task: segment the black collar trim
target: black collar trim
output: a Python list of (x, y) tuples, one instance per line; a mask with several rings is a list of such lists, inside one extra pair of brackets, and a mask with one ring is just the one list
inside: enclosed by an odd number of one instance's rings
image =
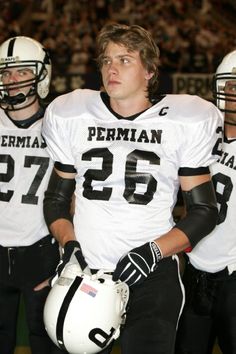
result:
[(17, 127), (22, 129), (26, 129), (28, 128), (38, 120), (42, 118), (44, 115), (45, 109), (42, 107), (40, 107), (38, 111), (32, 116), (31, 117), (24, 120), (15, 120), (13, 119), (7, 114), (9, 118)]
[[(110, 99), (107, 93), (105, 92), (101, 92), (100, 94), (103, 102), (111, 113), (117, 118), (120, 119), (134, 120), (141, 114), (147, 110), (147, 109), (144, 110), (133, 115), (126, 117), (124, 117), (120, 115), (113, 110), (110, 105)], [(151, 100), (152, 105), (156, 104), (157, 103), (162, 100), (165, 96), (166, 95), (163, 95)]]

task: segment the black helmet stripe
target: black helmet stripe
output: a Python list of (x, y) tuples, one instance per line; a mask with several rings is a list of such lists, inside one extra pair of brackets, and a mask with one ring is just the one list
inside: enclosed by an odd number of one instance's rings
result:
[(14, 39), (11, 39), (9, 44), (7, 56), (13, 56), (13, 50), (16, 39), (17, 38), (12, 38)]
[(60, 348), (61, 349), (66, 350), (66, 348), (64, 342), (63, 334), (64, 324), (65, 318), (70, 304), (73, 298), (83, 279), (82, 277), (76, 276), (67, 293), (61, 306), (58, 316), (56, 328), (56, 333), (58, 344)]

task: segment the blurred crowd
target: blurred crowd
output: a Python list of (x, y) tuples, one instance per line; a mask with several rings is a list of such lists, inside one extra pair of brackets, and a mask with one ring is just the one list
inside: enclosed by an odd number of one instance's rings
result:
[(235, 30), (235, 20), (236, 6), (234, 1), (217, 0), (76, 0), (1, 0), (0, 31), (0, 42), (13, 35), (29, 35), (41, 42), (50, 50), (53, 61), (54, 75), (74, 75), (95, 72), (95, 38), (102, 25), (109, 21), (116, 21), (124, 23), (140, 25), (151, 31), (161, 51), (162, 69), (168, 72), (205, 73), (213, 72), (220, 59), (229, 51), (236, 47)]

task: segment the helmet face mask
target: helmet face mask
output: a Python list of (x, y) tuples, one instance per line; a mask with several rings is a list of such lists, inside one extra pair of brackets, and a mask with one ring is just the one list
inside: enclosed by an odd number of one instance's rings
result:
[(119, 336), (121, 326), (125, 320), (126, 308), (129, 295), (129, 289), (126, 283), (112, 281), (112, 276), (100, 271), (93, 275), (87, 275), (81, 272), (81, 268), (75, 264), (68, 264), (48, 295), (44, 309), (44, 318), (45, 326), (49, 336), (56, 345), (72, 354), (95, 354), (106, 348), (111, 342)]
[[(28, 106), (35, 102), (38, 97), (43, 99), (48, 95), (51, 76), (51, 64), (49, 56), (47, 52), (39, 42), (29, 37), (20, 36), (6, 40), (0, 47), (0, 107), (7, 110), (17, 110)], [(24, 70), (22, 68), (29, 68), (34, 73), (34, 77), (27, 81), (22, 81), (18, 80), (7, 84), (3, 82), (3, 78), (4, 72), (14, 69)], [(14, 89), (19, 90), (20, 95), (13, 96), (9, 92)], [(29, 90), (24, 89), (29, 86)]]
[[(26, 65), (10, 65), (4, 69), (0, 70), (0, 86), (1, 98), (0, 102), (1, 108), (9, 110), (18, 110), (26, 107), (34, 102), (37, 96), (36, 93), (36, 81), (35, 68), (27, 63)], [(17, 74), (18, 79), (14, 79)], [(24, 75), (21, 74), (24, 73)]]
[(236, 113), (236, 50), (235, 50), (224, 57), (221, 63), (218, 67), (214, 76), (213, 81), (213, 96), (216, 102), (217, 107), (222, 111), (228, 113)]

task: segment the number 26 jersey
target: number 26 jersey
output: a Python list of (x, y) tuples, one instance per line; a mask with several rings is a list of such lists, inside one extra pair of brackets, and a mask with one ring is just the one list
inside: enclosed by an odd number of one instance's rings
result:
[(53, 160), (63, 165), (70, 165), (76, 170), (75, 211), (74, 222), (75, 232), (89, 266), (96, 269), (114, 269), (119, 258), (128, 251), (169, 231), (174, 225), (172, 213), (176, 200), (179, 187), (179, 169), (184, 168), (199, 168), (208, 166), (218, 158), (213, 151), (222, 126), (222, 115), (214, 105), (195, 96), (183, 95), (168, 95), (148, 109), (132, 119), (119, 119), (107, 106), (102, 99), (100, 92), (89, 90), (76, 90), (70, 93), (56, 98), (48, 107), (43, 125), (43, 133), (48, 146), (48, 151)]

